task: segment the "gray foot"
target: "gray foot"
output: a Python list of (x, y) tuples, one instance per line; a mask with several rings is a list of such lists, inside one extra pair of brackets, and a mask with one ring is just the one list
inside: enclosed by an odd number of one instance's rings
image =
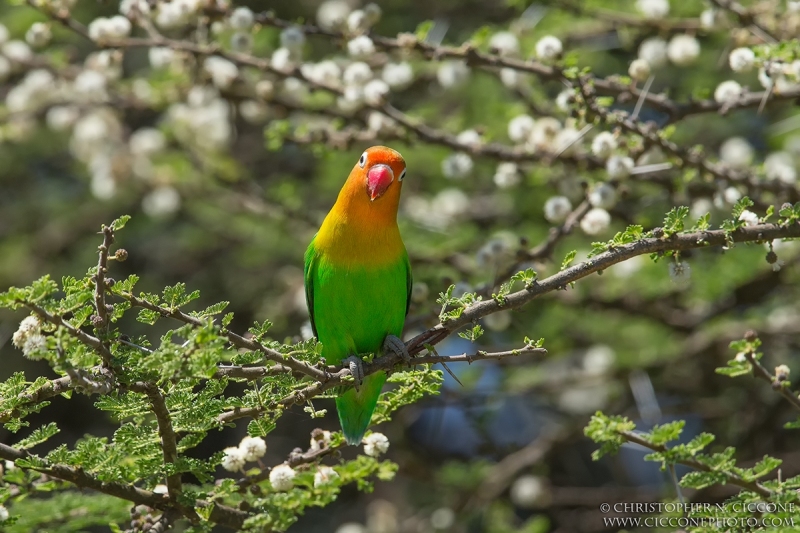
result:
[(354, 378), (355, 386), (356, 391), (358, 392), (363, 381), (364, 377), (363, 362), (359, 357), (355, 356), (351, 356), (343, 360), (344, 365), (349, 368), (351, 374)]
[(390, 334), (386, 336), (383, 345), (383, 353), (390, 352), (402, 358), (407, 364), (411, 365), (411, 357), (403, 341), (396, 336)]

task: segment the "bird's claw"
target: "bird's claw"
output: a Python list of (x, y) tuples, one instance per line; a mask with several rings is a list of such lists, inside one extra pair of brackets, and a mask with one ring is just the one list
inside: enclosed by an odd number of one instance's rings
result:
[(356, 392), (358, 392), (362, 383), (364, 379), (364, 375), (363, 362), (359, 357), (355, 356), (351, 356), (343, 360), (345, 365), (349, 368), (350, 372), (354, 379)]
[(387, 335), (383, 344), (383, 353), (390, 352), (402, 358), (410, 367), (412, 358), (409, 353), (403, 341), (395, 335)]

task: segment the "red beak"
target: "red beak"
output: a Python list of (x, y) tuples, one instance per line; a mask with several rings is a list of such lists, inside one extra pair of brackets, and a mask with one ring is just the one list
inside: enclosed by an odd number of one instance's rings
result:
[(373, 201), (384, 194), (394, 179), (393, 171), (388, 165), (382, 164), (376, 164), (370, 168), (367, 174), (367, 189), (371, 201)]

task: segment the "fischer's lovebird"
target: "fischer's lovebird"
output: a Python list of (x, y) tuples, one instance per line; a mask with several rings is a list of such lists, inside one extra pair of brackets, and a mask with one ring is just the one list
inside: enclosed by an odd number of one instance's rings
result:
[(329, 365), (349, 364), (357, 386), (342, 390), (335, 401), (342, 429), (348, 444), (356, 445), (360, 443), (367, 429), (386, 377), (385, 372), (376, 372), (362, 379), (363, 371), (358, 354), (372, 353), (378, 355), (388, 350), (408, 359), (408, 353), (400, 338), (408, 309), (412, 280), (408, 256), (397, 225), (397, 215), (402, 182), (406, 173), (406, 166), (401, 154), (387, 147), (375, 146), (366, 150), (353, 168), (336, 201), (306, 251), (304, 273), (306, 298), (314, 334), (323, 345), (322, 355)]

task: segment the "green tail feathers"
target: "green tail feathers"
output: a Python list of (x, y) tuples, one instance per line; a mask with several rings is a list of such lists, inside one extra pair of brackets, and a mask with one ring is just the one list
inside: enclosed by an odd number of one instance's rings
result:
[(386, 380), (386, 373), (378, 372), (365, 378), (357, 393), (352, 387), (336, 398), (336, 404), (339, 417), (344, 436), (349, 445), (359, 445), (368, 428), (373, 413), (382, 388)]

